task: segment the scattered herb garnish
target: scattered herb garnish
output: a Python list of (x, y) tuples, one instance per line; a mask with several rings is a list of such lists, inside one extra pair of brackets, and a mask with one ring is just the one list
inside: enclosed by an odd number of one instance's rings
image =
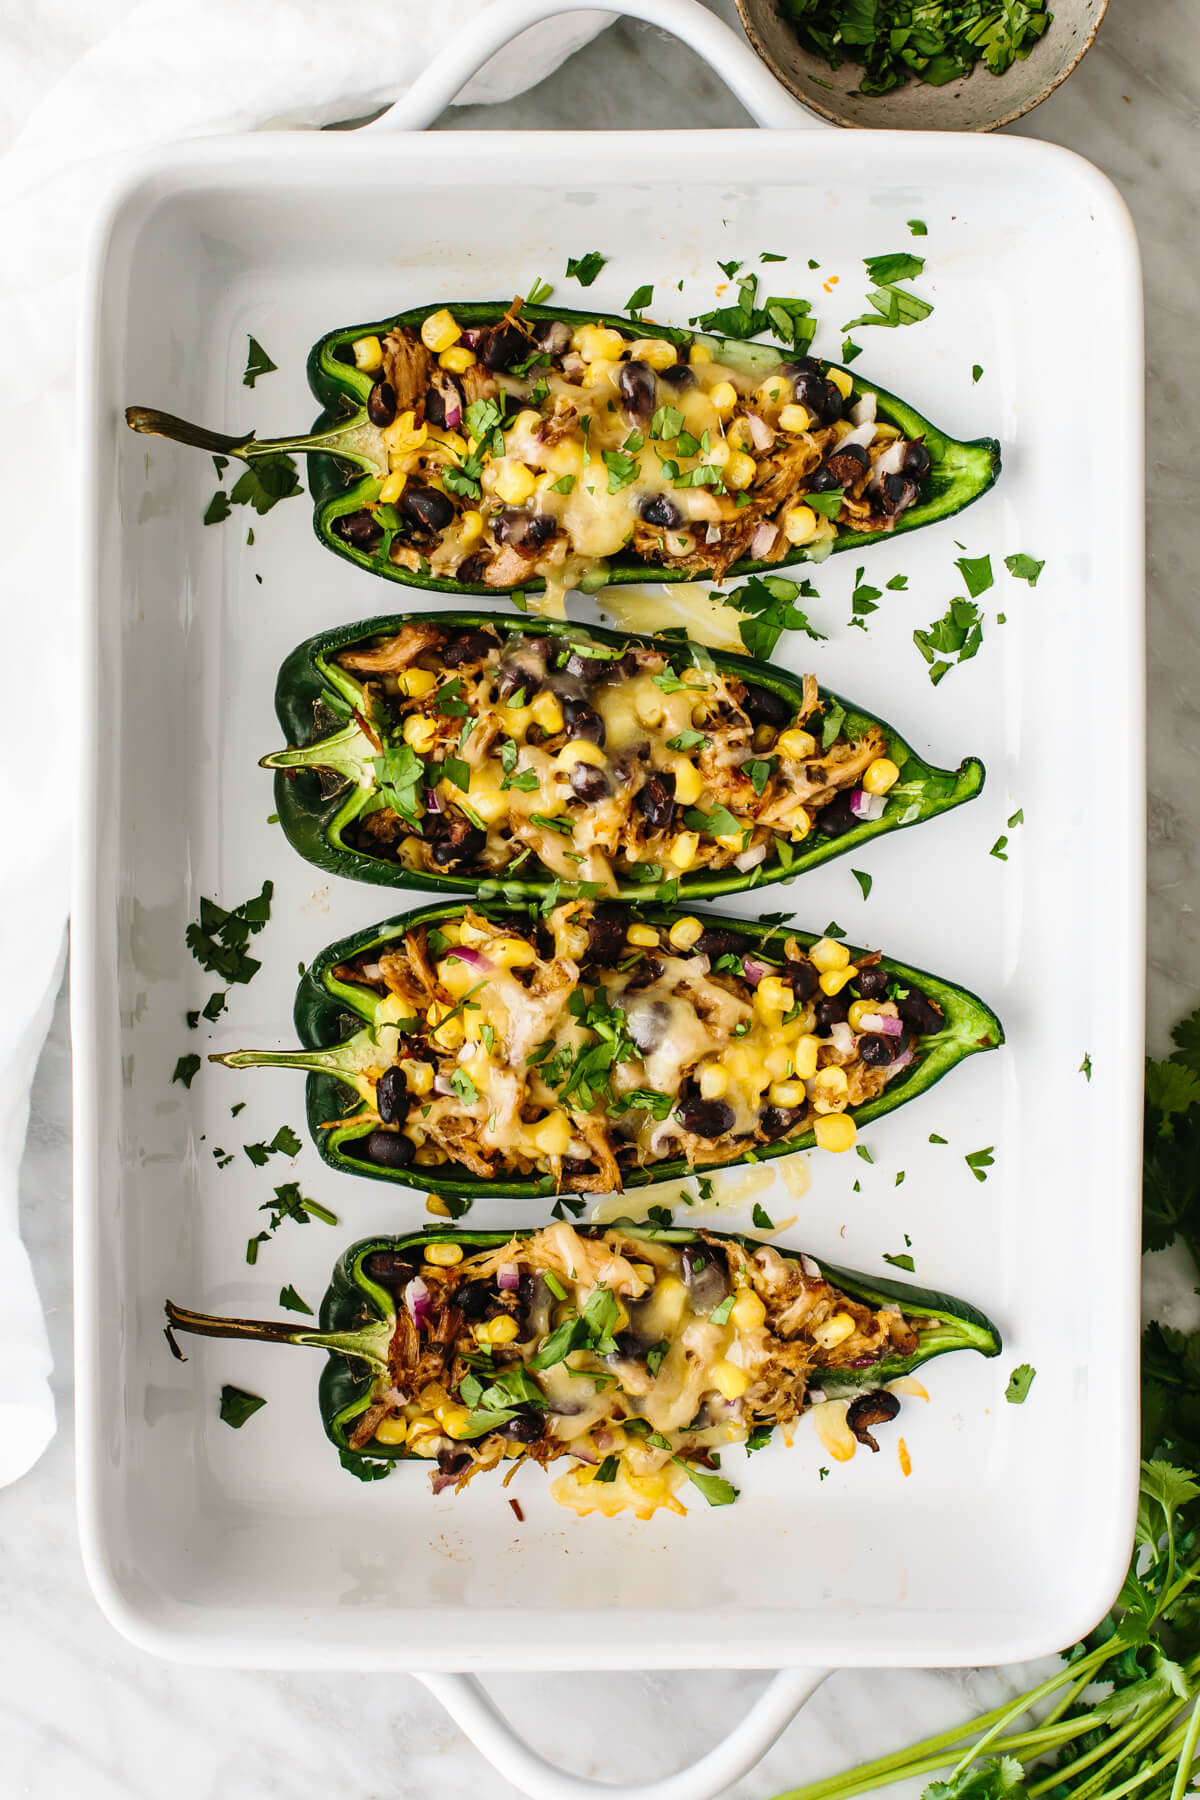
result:
[(738, 628), (747, 653), (756, 660), (769, 659), (784, 629), (801, 631), (813, 641), (825, 641), (826, 635), (812, 625), (807, 615), (793, 604), (799, 598), (819, 598), (817, 591), (809, 580), (798, 583), (777, 576), (752, 576), (745, 584), (729, 593), (714, 592), (710, 597), (719, 599), (742, 615)]
[(910, 219), (907, 222), (911, 234), (915, 237), (922, 237), (928, 235), (926, 223), (922, 220), (918, 219)]
[(625, 305), (624, 310), (632, 314), (639, 313), (652, 304), (653, 294), (653, 284), (642, 284), (632, 293)]
[(873, 877), (868, 873), (852, 868), (851, 873), (861, 889), (864, 900), (869, 897), (873, 884)]
[(279, 1296), (279, 1305), (289, 1310), (309, 1315), (313, 1315), (313, 1310), (300, 1296), (294, 1286), (289, 1284), (282, 1287)]
[(172, 1083), (179, 1082), (189, 1089), (193, 1080), (201, 1065), (200, 1055), (192, 1054), (180, 1057), (177, 1061), (171, 1079)]
[(944, 616), (924, 631), (914, 630), (913, 640), (928, 665), (931, 682), (936, 686), (954, 664), (945, 659), (953, 656), (958, 664), (975, 657), (982, 642), (982, 626), (980, 610), (973, 600), (955, 598)]
[(249, 937), (261, 931), (269, 919), (274, 884), (267, 880), (258, 895), (227, 911), (206, 897), (201, 896), (199, 921), (188, 924), (185, 933), (186, 946), (205, 970), (218, 974), (231, 983), (248, 983), (261, 967), (259, 962), (244, 953)]
[(240, 1429), (250, 1417), (266, 1404), (265, 1399), (227, 1383), (221, 1388), (219, 1411), (220, 1420), (235, 1429)]
[(1083, 1060), (1077, 1072), (1082, 1073), (1090, 1084), (1092, 1074), (1092, 1060), (1089, 1053), (1085, 1053)]
[(272, 361), (255, 338), (251, 334), (248, 339), (248, 350), (246, 366), (242, 379), (244, 385), (253, 389), (258, 378), (277, 369), (277, 365)]
[(565, 277), (577, 279), (584, 288), (591, 286), (608, 259), (598, 251), (591, 251), (578, 258), (568, 258)]
[(977, 384), (981, 378), (984, 372), (983, 365), (974, 364), (972, 368), (972, 381)]
[(986, 1170), (994, 1165), (993, 1147), (989, 1147), (966, 1155), (964, 1160), (978, 1182), (984, 1182), (987, 1178)]
[[(784, 7), (802, 46), (837, 70), (846, 59), (864, 68), (857, 91), (872, 97), (888, 93), (914, 79), (939, 87), (970, 74), (981, 60), (993, 75), (1003, 74), (1016, 58), (1025, 58), (1052, 21), (1046, 0), (891, 0), (787, 0)], [(910, 229), (922, 222), (909, 220)]]
[(882, 1258), (888, 1264), (910, 1273), (915, 1271), (915, 1265), (914, 1260), (910, 1254), (906, 1253), (889, 1254), (884, 1252)]
[(1014, 578), (1024, 580), (1032, 587), (1036, 587), (1041, 572), (1045, 565), (1045, 560), (1038, 561), (1022, 553), (1017, 553), (1004, 559), (1006, 567)]
[(1004, 1397), (1008, 1403), (1020, 1405), (1027, 1398), (1036, 1375), (1036, 1369), (1031, 1365), (1025, 1362), (1012, 1370), (1006, 1386)]
[(989, 554), (977, 558), (963, 557), (956, 559), (955, 565), (960, 571), (971, 598), (974, 599), (994, 585), (994, 579)]
[(989, 855), (999, 860), (1008, 860), (1007, 853), (1008, 837), (1002, 834), (997, 839), (990, 849)]
[(775, 1229), (774, 1223), (760, 1203), (755, 1203), (752, 1215), (752, 1221), (755, 1228), (760, 1230), (771, 1231)]

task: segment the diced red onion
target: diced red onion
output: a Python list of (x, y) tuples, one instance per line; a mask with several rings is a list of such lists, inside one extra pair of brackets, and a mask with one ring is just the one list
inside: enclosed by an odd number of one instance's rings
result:
[(739, 871), (744, 873), (757, 866), (767, 858), (767, 844), (759, 844), (744, 851), (734, 858), (734, 865)]
[(799, 1258), (800, 1265), (804, 1275), (811, 1279), (820, 1279), (823, 1274), (820, 1265), (809, 1255), (802, 1253)]
[(747, 427), (755, 448), (761, 451), (769, 450), (773, 446), (776, 434), (763, 418), (752, 411), (745, 415)]
[(914, 1052), (911, 1046), (905, 1049), (900, 1056), (895, 1059), (888, 1070), (889, 1077), (909, 1065), (914, 1060)]
[(491, 973), (495, 971), (495, 964), (479, 950), (459, 944), (454, 946), (449, 954), (454, 958), (463, 962), (480, 973)]
[(742, 964), (742, 975), (748, 984), (756, 987), (761, 980), (772, 972), (771, 966), (752, 958), (746, 958)]
[(480, 333), (480, 328), (468, 328), (463, 330), (459, 341), (464, 347), (474, 349), (479, 341)]
[(778, 536), (778, 528), (769, 521), (764, 520), (757, 527), (749, 545), (749, 556), (755, 560), (762, 560), (769, 554), (775, 543)]
[(873, 392), (863, 393), (849, 414), (853, 426), (858, 427), (869, 423), (873, 424), (876, 419), (876, 397)]
[(404, 1290), (404, 1303), (418, 1329), (427, 1321), (430, 1311), (430, 1292), (422, 1277), (413, 1277)]
[(462, 422), (463, 414), (461, 404), (456, 401), (447, 404), (445, 410), (445, 428), (450, 431), (456, 430)]
[(440, 814), (443, 810), (441, 799), (434, 788), (426, 789), (425, 798), (426, 810), (432, 814)]
[(860, 1029), (865, 1032), (890, 1036), (901, 1036), (904, 1030), (902, 1019), (880, 1013), (870, 1013), (861, 1016)]
[(840, 1055), (849, 1056), (853, 1055), (855, 1043), (855, 1036), (853, 1030), (846, 1021), (838, 1021), (831, 1026), (831, 1040), (834, 1047)]
[(886, 807), (886, 796), (871, 794), (862, 789), (856, 789), (850, 794), (849, 807), (855, 817), (864, 821), (875, 821), (882, 817)]
[(499, 1266), (497, 1273), (497, 1286), (502, 1291), (515, 1291), (519, 1288), (520, 1274), (518, 1265), (514, 1263), (506, 1263)]

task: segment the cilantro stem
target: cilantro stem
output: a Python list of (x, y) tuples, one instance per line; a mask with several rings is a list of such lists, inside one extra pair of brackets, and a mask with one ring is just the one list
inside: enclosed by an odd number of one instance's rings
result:
[(1170, 1800), (1181, 1800), (1190, 1775), (1198, 1738), (1200, 1734), (1200, 1704), (1194, 1701), (1184, 1740), (1183, 1746), (1171, 1791)]

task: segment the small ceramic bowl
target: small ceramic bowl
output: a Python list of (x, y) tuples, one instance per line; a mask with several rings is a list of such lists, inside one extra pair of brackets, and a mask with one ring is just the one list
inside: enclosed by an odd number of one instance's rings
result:
[(986, 132), (1011, 122), (1031, 111), (1070, 75), (1094, 41), (1109, 0), (1052, 0), (1053, 22), (1025, 60), (1016, 60), (1002, 76), (994, 76), (980, 62), (969, 77), (938, 88), (915, 80), (881, 97), (858, 93), (862, 65), (848, 61), (835, 71), (822, 59), (802, 49), (781, 0), (736, 0), (739, 15), (752, 46), (778, 79), (804, 105), (838, 126)]

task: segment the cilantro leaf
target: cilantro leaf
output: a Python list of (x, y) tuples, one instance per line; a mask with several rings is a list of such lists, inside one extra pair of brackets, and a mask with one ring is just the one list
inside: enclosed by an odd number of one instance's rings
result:
[(608, 259), (598, 251), (591, 251), (578, 258), (568, 258), (565, 277), (577, 279), (584, 288), (591, 286)]
[(741, 615), (739, 629), (747, 654), (760, 661), (769, 659), (784, 630), (800, 631), (813, 641), (825, 641), (826, 635), (812, 625), (806, 613), (795, 605), (796, 599), (818, 597), (810, 582), (799, 584), (778, 576), (751, 576), (744, 585), (729, 593), (720, 593), (719, 598)]
[(761, 1204), (756, 1202), (753, 1209), (752, 1220), (754, 1227), (759, 1230), (771, 1231), (775, 1229), (774, 1223)]
[(989, 554), (981, 557), (971, 558), (964, 556), (956, 560), (955, 565), (961, 572), (971, 598), (974, 599), (994, 585), (994, 579)]
[(994, 1165), (993, 1146), (966, 1155), (964, 1159), (968, 1167), (978, 1182), (984, 1182), (987, 1178), (986, 1170)]
[(673, 1456), (672, 1461), (682, 1468), (690, 1481), (696, 1486), (710, 1506), (721, 1506), (734, 1503), (738, 1497), (738, 1491), (728, 1480), (704, 1471), (681, 1456)]
[(219, 1419), (234, 1429), (240, 1429), (250, 1417), (266, 1404), (266, 1400), (230, 1384), (225, 1384), (220, 1392)]
[(643, 284), (634, 290), (625, 305), (624, 310), (630, 313), (640, 312), (651, 305), (654, 291), (653, 284)]
[(901, 1253), (893, 1254), (883, 1253), (882, 1258), (888, 1264), (911, 1273), (915, 1271), (915, 1264), (911, 1255), (907, 1253)]
[(1045, 560), (1038, 561), (1023, 553), (1017, 553), (1005, 558), (1005, 566), (1014, 578), (1027, 581), (1031, 588), (1036, 586), (1041, 572), (1045, 566)]
[(901, 252), (870, 257), (863, 259), (868, 278), (873, 284), (884, 286), (895, 282), (914, 278), (922, 273), (925, 265), (924, 258), (908, 252)]
[(300, 1296), (294, 1286), (289, 1284), (280, 1289), (279, 1300), (279, 1305), (289, 1310), (309, 1315), (313, 1315), (313, 1310)]
[(242, 379), (244, 385), (253, 389), (258, 378), (277, 369), (277, 365), (272, 361), (255, 338), (249, 334), (246, 366)]
[(182, 1056), (178, 1059), (171, 1077), (171, 1083), (178, 1082), (190, 1089), (191, 1083), (201, 1066), (201, 1056), (194, 1054)]
[(294, 459), (281, 451), (254, 457), (230, 491), (230, 501), (236, 505), (250, 504), (256, 513), (264, 516), (280, 501), (303, 492)]
[(1025, 1363), (1014, 1368), (1008, 1379), (1004, 1396), (1006, 1401), (1012, 1404), (1022, 1404), (1028, 1395), (1036, 1375), (1036, 1370), (1032, 1365)]
[(230, 517), (231, 511), (228, 498), (225, 492), (219, 489), (213, 495), (203, 516), (203, 524), (207, 526), (221, 522)]
[(869, 873), (858, 870), (852, 868), (851, 873), (860, 887), (864, 901), (869, 897), (873, 884), (873, 878)]
[(339, 1460), (341, 1467), (361, 1481), (367, 1482), (385, 1478), (391, 1474), (395, 1466), (394, 1461), (369, 1458), (348, 1449), (340, 1449)]

